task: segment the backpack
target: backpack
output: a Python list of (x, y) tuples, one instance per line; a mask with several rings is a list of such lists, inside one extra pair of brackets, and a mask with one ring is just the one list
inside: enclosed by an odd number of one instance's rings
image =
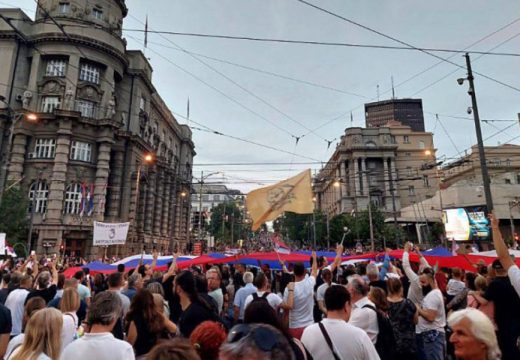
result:
[(375, 347), (381, 359), (382, 360), (396, 360), (395, 351), (395, 338), (392, 326), (389, 319), (387, 315), (379, 311), (374, 307), (368, 304), (363, 306), (363, 308), (368, 308), (376, 312), (377, 316), (377, 321), (379, 330)]
[(265, 301), (268, 305), (269, 303), (267, 298), (270, 293), (268, 292), (264, 292), (260, 298), (260, 295), (259, 297), (257, 292), (256, 292), (252, 294), (253, 300), (252, 299), (251, 303), (258, 301)]

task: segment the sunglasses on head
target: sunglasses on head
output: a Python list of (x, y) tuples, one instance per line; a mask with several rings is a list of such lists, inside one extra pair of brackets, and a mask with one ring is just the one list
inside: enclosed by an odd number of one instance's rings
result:
[(252, 338), (256, 346), (263, 351), (271, 351), (275, 348), (281, 343), (282, 339), (282, 335), (278, 332), (274, 331), (268, 327), (260, 326), (253, 326), (249, 324), (240, 324), (233, 327), (229, 333), (227, 339), (228, 343), (233, 343), (249, 337)]

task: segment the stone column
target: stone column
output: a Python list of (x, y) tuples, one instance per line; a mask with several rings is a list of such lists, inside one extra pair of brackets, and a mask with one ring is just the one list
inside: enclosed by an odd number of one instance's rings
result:
[(154, 235), (160, 235), (161, 233), (162, 210), (163, 204), (163, 196), (164, 182), (163, 169), (159, 169), (156, 178), (155, 204), (154, 208), (153, 227), (152, 231)]
[(354, 165), (353, 181), (354, 183), (354, 196), (356, 197), (360, 195), (361, 195), (361, 184), (359, 180), (360, 178), (360, 173), (358, 158), (353, 158), (352, 161)]
[(46, 217), (47, 223), (54, 224), (61, 224), (64, 197), (66, 182), (67, 168), (69, 159), (72, 130), (72, 121), (69, 119), (61, 119), (56, 144), (56, 148), (52, 177), (49, 183), (49, 193), (47, 213)]
[(29, 106), (30, 110), (34, 111), (38, 110), (39, 99), (37, 95), (38, 93), (38, 87), (39, 73), (41, 60), (41, 56), (39, 52), (33, 50), (32, 55), (32, 60), (27, 90), (31, 92), (33, 96)]
[(348, 183), (347, 170), (345, 162), (345, 160), (342, 160), (341, 162), (340, 173), (340, 177), (341, 181), (340, 183), (342, 191), (342, 194), (343, 196), (348, 195)]
[(165, 183), (163, 197), (164, 198), (162, 211), (161, 228), (161, 235), (164, 237), (169, 237), (169, 222), (171, 203), (171, 181), (170, 174), (166, 172), (166, 178), (168, 179)]
[(391, 187), (390, 179), (392, 178), (388, 167), (388, 158), (384, 157), (383, 160), (383, 167), (384, 169), (383, 174), (383, 178), (385, 190), (385, 196), (389, 196), (390, 195), (389, 190)]
[[(72, 54), (69, 56), (69, 60), (68, 65), (66, 71), (67, 75), (67, 79), (73, 79), (73, 80), (75, 84), (73, 85), (76, 85), (78, 80), (79, 80), (80, 70), (80, 55), (76, 54)], [(70, 81), (67, 81), (66, 85), (67, 89), (71, 89), (73, 92), (75, 96), (76, 93), (76, 86), (73, 86)]]
[(119, 217), (119, 209), (121, 197), (121, 181), (124, 163), (124, 153), (121, 151), (117, 151), (112, 155), (114, 156), (113, 167), (110, 176), (110, 196), (107, 200), (107, 216), (114, 219)]
[(7, 177), (7, 182), (6, 186), (11, 183), (18, 181), (22, 178), (24, 167), (25, 156), (27, 140), (27, 136), (23, 134), (17, 134), (13, 136), (11, 151), (9, 155), (9, 149), (7, 149), (7, 156), (10, 156), (10, 160)]
[(362, 158), (362, 172), (363, 190), (363, 194), (368, 196), (369, 194), (368, 178), (366, 162), (366, 158)]
[(106, 193), (107, 189), (110, 170), (110, 160), (111, 144), (108, 142), (101, 142), (98, 148), (97, 166), (94, 193), (94, 216), (97, 221), (103, 221), (105, 216)]
[(154, 207), (155, 194), (156, 188), (155, 189), (156, 178), (156, 174), (153, 172), (148, 172), (148, 184), (147, 189), (146, 204), (144, 218), (145, 219), (144, 224), (144, 233), (151, 234), (153, 229)]

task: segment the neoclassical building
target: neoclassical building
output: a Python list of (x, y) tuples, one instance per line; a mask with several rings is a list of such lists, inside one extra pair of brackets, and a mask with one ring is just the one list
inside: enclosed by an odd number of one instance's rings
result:
[[(21, 9), (0, 9), (0, 97), (6, 101), (0, 103), (0, 192), (11, 186), (19, 186), (27, 193), (31, 223), (31, 250), (57, 252), (62, 244), (66, 252), (88, 257), (103, 252), (92, 244), (93, 221), (114, 222), (131, 222), (127, 245), (109, 248), (109, 252), (124, 255), (154, 248), (169, 252), (177, 245), (184, 249), (189, 238), (190, 195), (194, 147), (190, 127), (178, 123), (152, 84), (152, 68), (142, 52), (127, 50), (125, 40), (122, 36), (122, 26), (127, 10), (124, 0), (48, 0), (39, 2), (45, 10), (37, 9), (34, 22)], [(36, 113), (36, 122), (21, 114)]]
[(347, 128), (341, 137), (334, 153), (314, 179), (314, 189), (317, 207), (330, 217), (343, 213), (348, 213), (366, 210), (369, 203), (386, 213), (387, 217), (399, 216), (400, 208), (417, 203), (433, 196), (438, 188), (438, 181), (436, 170), (430, 165), (435, 163), (435, 152), (432, 133), (415, 131), (397, 121), (390, 121), (383, 127), (357, 128)]

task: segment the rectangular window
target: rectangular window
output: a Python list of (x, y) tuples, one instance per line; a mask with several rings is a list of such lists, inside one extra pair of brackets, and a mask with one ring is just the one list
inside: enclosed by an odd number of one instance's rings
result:
[(411, 196), (415, 196), (415, 190), (414, 186), (409, 186), (408, 189), (408, 195)]
[(100, 68), (92, 64), (84, 63), (82, 65), (81, 63), (80, 76), (80, 80), (85, 81), (96, 84), (99, 84), (100, 76)]
[(208, 202), (209, 200), (209, 195), (202, 195), (202, 201), (204, 202)]
[(60, 2), (59, 5), (59, 13), (62, 14), (66, 14), (70, 12), (70, 3), (66, 2)]
[(517, 184), (520, 184), (520, 174), (517, 174), (516, 176)]
[(406, 135), (404, 136), (403, 137), (403, 142), (406, 144), (410, 143), (409, 137), (410, 136)]
[(220, 201), (221, 199), (220, 195), (214, 195), (213, 198), (214, 201)]
[(139, 108), (141, 111), (145, 111), (146, 105), (146, 99), (143, 97), (141, 97), (140, 101)]
[(95, 116), (96, 105), (93, 101), (78, 100), (76, 103), (75, 110), (81, 112), (81, 116), (83, 117), (90, 118), (94, 118)]
[(55, 109), (60, 108), (60, 98), (56, 96), (44, 96), (42, 99), (41, 107), (41, 111), (44, 113), (53, 113)]
[(95, 8), (94, 8), (92, 12), (93, 18), (98, 20), (102, 20), (103, 12), (102, 10)]
[(72, 144), (71, 150), (71, 154), (70, 158), (73, 160), (88, 162), (92, 161), (91, 160), (92, 146), (90, 143), (88, 143), (77, 141), (73, 141)]
[(507, 178), (505, 180), (505, 184), (511, 184), (511, 179)]
[(62, 59), (52, 59), (47, 61), (46, 71), (45, 75), (47, 76), (60, 77), (64, 77), (66, 72), (66, 64), (67, 64), (66, 60)]
[(34, 158), (54, 158), (55, 156), (56, 140), (54, 139), (43, 139), (41, 138), (36, 140), (36, 142), (33, 155)]
[(423, 175), (423, 182), (425, 187), (429, 188), (430, 186), (428, 175)]

